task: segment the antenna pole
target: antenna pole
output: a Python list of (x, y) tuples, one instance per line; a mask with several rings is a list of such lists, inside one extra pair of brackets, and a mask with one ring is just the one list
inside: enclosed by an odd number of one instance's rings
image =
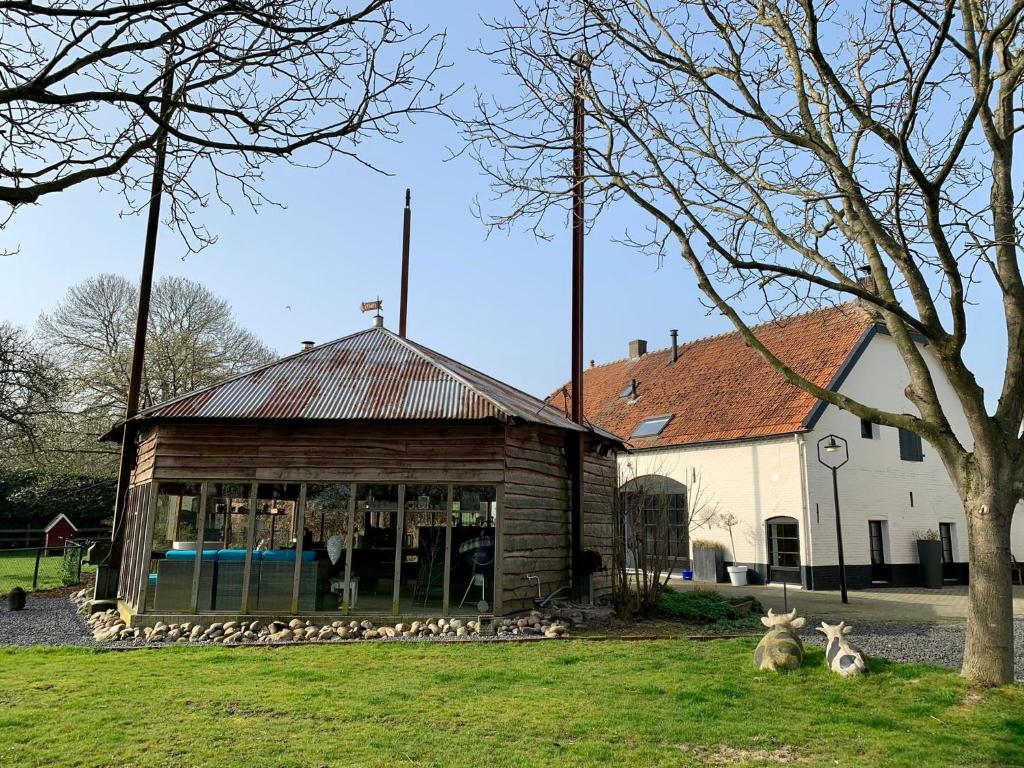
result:
[(402, 261), (399, 329), (399, 336), (405, 338), (407, 329), (408, 285), (411, 224), (411, 194), (408, 188), (406, 190), (403, 227)]
[(111, 538), (111, 548), (107, 563), (107, 578), (101, 580), (97, 573), (95, 598), (116, 597), (117, 571), (121, 564), (124, 529), (124, 512), (131, 473), (135, 465), (137, 426), (130, 420), (137, 414), (144, 367), (145, 350), (156, 247), (163, 189), (168, 134), (165, 126), (171, 115), (173, 88), (173, 69), (168, 61), (162, 84), (161, 105), (161, 123), (155, 131), (155, 154), (139, 291), (139, 296), (128, 388)]
[[(573, 183), (572, 220), (572, 325), (571, 420), (579, 425), (584, 424), (583, 391), (584, 243), (584, 142), (585, 136), (584, 113), (584, 70), (586, 66), (585, 54), (581, 50), (575, 58), (576, 69), (572, 101), (573, 109), (573, 157), (572, 161)], [(571, 481), (570, 496), (571, 539), (570, 543), (572, 591), (575, 600), (582, 601), (587, 593), (588, 574), (584, 574), (584, 511), (583, 507), (586, 440), (584, 431), (570, 437), (570, 449), (567, 453)]]

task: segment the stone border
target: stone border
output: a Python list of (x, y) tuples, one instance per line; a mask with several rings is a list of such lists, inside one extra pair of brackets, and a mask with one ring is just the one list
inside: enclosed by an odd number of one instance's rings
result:
[[(176, 644), (273, 645), (318, 642), (389, 640), (553, 639), (570, 636), (568, 623), (536, 611), (517, 619), (496, 619), (494, 623), (454, 618), (428, 618), (407, 623), (377, 624), (369, 620), (336, 620), (327, 625), (300, 619), (266, 621), (257, 619), (250, 621), (158, 623), (151, 627), (132, 627), (127, 625), (116, 610), (110, 609), (90, 615), (86, 621), (96, 640), (102, 643), (130, 643), (134, 645), (163, 645)], [(84, 590), (72, 596), (71, 600), (83, 610), (88, 598)]]

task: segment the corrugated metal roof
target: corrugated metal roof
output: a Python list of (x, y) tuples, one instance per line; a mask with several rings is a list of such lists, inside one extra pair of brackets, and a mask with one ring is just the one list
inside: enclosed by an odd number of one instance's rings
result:
[(404, 339), (382, 327), (372, 327), (346, 337), (305, 350), (230, 379), (140, 411), (136, 419), (186, 418), (191, 419), (444, 420), (515, 419), (573, 430), (580, 429), (557, 408), (419, 344)]

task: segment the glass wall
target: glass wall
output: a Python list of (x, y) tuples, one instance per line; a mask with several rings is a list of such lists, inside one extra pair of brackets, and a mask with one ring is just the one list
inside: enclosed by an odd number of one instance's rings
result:
[(449, 613), (455, 614), (475, 612), (482, 613), (492, 612), (494, 607), (494, 566), (496, 541), (495, 532), (497, 512), (497, 498), (495, 486), (455, 486), (451, 510), (451, 525), (450, 592)]
[[(298, 531), (301, 485), (297, 483), (259, 483), (257, 490), (255, 529), (256, 552), (253, 557), (259, 564), (258, 571), (254, 568), (250, 580), (250, 603), (256, 611), (285, 613), (292, 611), (296, 569), (296, 543), (302, 532)], [(301, 602), (307, 605), (310, 601), (308, 597)]]
[(368, 615), (464, 615), (494, 611), (497, 487), (441, 484), (207, 482), (159, 482), (154, 508), (151, 541), (145, 542), (145, 530), (137, 540), (146, 567), (144, 611), (154, 613), (218, 612), (232, 614), (286, 615), (290, 613), (339, 612)]
[(162, 612), (190, 611), (201, 499), (201, 483), (169, 483), (161, 482), (158, 488), (154, 517), (144, 604), (147, 611)]
[(351, 570), (352, 590), (357, 596), (355, 610), (361, 613), (389, 614), (393, 612), (394, 602), (395, 570), (400, 487), (396, 485), (372, 484), (358, 484), (356, 488), (354, 535)]
[(346, 576), (350, 562), (351, 538), (351, 518), (355, 509), (350, 507), (352, 499), (352, 486), (348, 484), (308, 484), (306, 494), (304, 519), (306, 530), (311, 532), (309, 545), (303, 547), (304, 552), (314, 552), (316, 561), (324, 561), (324, 567), (317, 573), (321, 580), (317, 587), (317, 610), (344, 610), (355, 607), (351, 604), (358, 601), (353, 589), (346, 590), (346, 584), (351, 583)]
[(247, 585), (245, 577), (247, 554), (252, 546), (249, 536), (249, 526), (252, 486), (248, 483), (208, 483), (207, 488), (207, 501), (203, 524), (205, 545), (201, 568), (200, 584), (204, 592), (208, 587), (212, 593), (212, 610), (236, 613), (242, 611), (244, 590)]
[(399, 611), (404, 614), (422, 610), (436, 614), (443, 610), (444, 602), (444, 583), (447, 530), (446, 526), (448, 490), (448, 485), (405, 485), (401, 566), (399, 597)]

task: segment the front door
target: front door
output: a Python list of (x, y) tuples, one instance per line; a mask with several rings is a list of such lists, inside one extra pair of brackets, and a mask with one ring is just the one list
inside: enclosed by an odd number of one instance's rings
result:
[(883, 521), (869, 521), (869, 534), (872, 582), (887, 583), (891, 581), (891, 566), (886, 562), (884, 542), (884, 526)]
[(768, 581), (801, 584), (798, 523), (794, 518), (783, 517), (767, 521), (768, 563)]

